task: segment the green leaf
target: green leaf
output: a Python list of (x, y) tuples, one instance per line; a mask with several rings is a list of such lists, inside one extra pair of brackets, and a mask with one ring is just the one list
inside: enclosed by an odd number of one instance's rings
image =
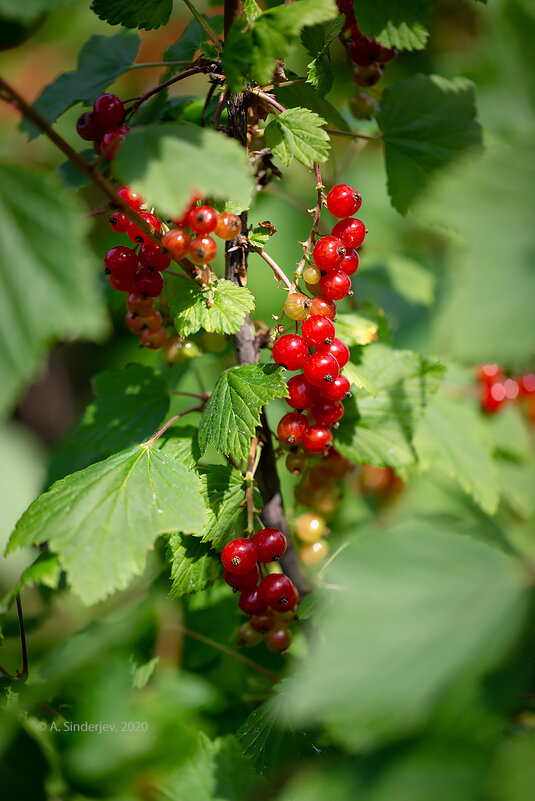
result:
[[(292, 678), (283, 682), (282, 692), (287, 708), (297, 722), (317, 721), (325, 726), (335, 741), (359, 752), (410, 733), (423, 724), (453, 683), (482, 676), (502, 661), (524, 626), (530, 595), (521, 575), (514, 569), (510, 559), (497, 549), (468, 536), (454, 534), (436, 520), (419, 521), (413, 518), (394, 530), (376, 529), (352, 542), (330, 566), (324, 579), (338, 588), (322, 621), (322, 636), (311, 659)], [(348, 631), (358, 631), (358, 636), (348, 638)]]
[(170, 309), (177, 332), (184, 337), (194, 334), (202, 328), (209, 332), (213, 332), (225, 334), (234, 334), (240, 329), (245, 319), (245, 315), (254, 308), (254, 297), (247, 288), (238, 286), (230, 281), (219, 278), (211, 288), (204, 289), (197, 285), (189, 284), (181, 287), (181, 291), (170, 299)]
[(287, 391), (281, 369), (272, 364), (268, 365), (251, 364), (232, 368), (224, 372), (219, 378), (201, 418), (199, 429), (199, 444), (203, 454), (210, 443), (222, 454), (230, 454), (236, 458), (246, 458), (249, 450), (250, 440), (260, 422), (260, 414), (262, 406), (272, 399), (286, 397)]
[(459, 400), (439, 393), (428, 405), (418, 426), (414, 442), (420, 463), (425, 470), (436, 466), (459, 483), (462, 489), (474, 499), (488, 515), (495, 514), (498, 505), (500, 490), (496, 469), (492, 459), (491, 444), (480, 414), (463, 399)]
[(188, 124), (166, 123), (137, 128), (132, 130), (121, 147), (115, 160), (117, 171), (127, 183), (132, 184), (144, 194), (165, 214), (175, 216), (187, 206), (193, 186), (203, 195), (232, 199), (247, 209), (253, 187), (252, 177), (245, 150), (237, 142), (220, 133), (207, 128), (201, 129)]
[(271, 8), (263, 12), (244, 32), (242, 20), (235, 23), (226, 38), (222, 61), (223, 70), (232, 93), (241, 90), (245, 76), (253, 78), (260, 84), (267, 84), (271, 78), (276, 60), (287, 58), (301, 31), (307, 26), (333, 19), (339, 14), (336, 5), (330, 0), (297, 0), (293, 4)]
[(26, 0), (23, 3), (18, 0), (0, 0), (0, 14), (5, 18), (12, 20), (18, 20), (22, 22), (29, 22), (43, 14), (51, 12), (74, 4), (76, 0)]
[(207, 544), (190, 535), (175, 534), (170, 537), (169, 545), (172, 556), (171, 573), (173, 584), (170, 593), (171, 597), (179, 597), (202, 590), (214, 583), (221, 573), (220, 560)]
[[(346, 121), (331, 103), (318, 95), (316, 91), (310, 84), (304, 83), (299, 83), (289, 86), (281, 86), (276, 89), (274, 93), (278, 101), (286, 108), (300, 108), (305, 107), (316, 113), (323, 118), (329, 123), (340, 130), (349, 131), (350, 127)], [(289, 71), (289, 77), (293, 78), (298, 77)]]
[(307, 82), (313, 86), (319, 95), (323, 96), (330, 91), (333, 80), (333, 73), (328, 50), (330, 44), (336, 39), (343, 29), (345, 18), (340, 14), (337, 18), (329, 22), (305, 28), (301, 36), (301, 41), (313, 58), (307, 66), (308, 73)]
[(0, 387), (0, 413), (9, 407), (28, 381), (34, 377), (36, 369), (52, 340), (63, 336), (97, 338), (103, 335), (107, 328), (94, 258), (85, 241), (89, 226), (88, 221), (82, 218), (83, 208), (68, 190), (62, 187), (55, 175), (0, 164), (0, 214), (2, 234), (0, 238), (0, 280), (2, 287), (0, 302), (0, 372), (2, 376)]
[[(79, 102), (92, 104), (95, 98), (106, 90), (135, 60), (139, 45), (139, 38), (134, 32), (122, 31), (112, 36), (93, 35), (85, 44), (80, 52), (76, 71), (61, 74), (54, 82), (46, 86), (34, 103), (35, 109), (51, 124), (69, 108)], [(41, 133), (33, 124), (26, 120), (21, 123), (20, 129), (29, 134), (29, 138), (33, 139)]]
[(93, 0), (91, 8), (99, 18), (113, 25), (119, 24), (127, 28), (137, 28), (149, 30), (159, 28), (168, 22), (173, 6), (173, 0)]
[(244, 757), (234, 736), (229, 735), (211, 740), (200, 731), (197, 751), (193, 757), (164, 781), (161, 791), (157, 796), (157, 801), (245, 801), (254, 797), (253, 793), (259, 782), (259, 778), (255, 775), (251, 761)]
[(329, 136), (321, 127), (327, 125), (326, 121), (315, 113), (306, 108), (291, 108), (281, 113), (266, 126), (264, 133), (265, 139), (273, 154), (287, 167), (294, 157), (306, 166), (312, 167), (314, 162), (324, 162), (328, 157), (330, 146)]
[(372, 319), (366, 317), (355, 312), (336, 315), (336, 331), (338, 336), (350, 347), (357, 345), (367, 345), (376, 340), (378, 333), (378, 323)]
[(158, 445), (161, 451), (171, 456), (182, 463), (190, 469), (194, 468), (201, 456), (198, 444), (198, 430), (195, 426), (189, 425), (181, 425), (177, 424), (168, 429), (159, 439), (155, 444)]
[(0, 602), (0, 615), (6, 613), (9, 609), (22, 588), (30, 584), (38, 584), (53, 589), (57, 589), (61, 573), (59, 562), (57, 555), (44, 550), (31, 565), (29, 565), (22, 573), (19, 580), (13, 588)]
[(373, 396), (377, 396), (377, 386), (364, 369), (360, 365), (356, 365), (350, 361), (344, 368), (343, 372), (351, 383), (358, 389), (364, 390)]
[(408, 0), (402, 4), (394, 0), (358, 0), (358, 21), (360, 30), (368, 36), (375, 38), (383, 45), (387, 47), (395, 47), (400, 50), (409, 50), (424, 49), (428, 36), (427, 26), (429, 9), (436, 4), (437, 0)]
[(87, 408), (83, 418), (73, 437), (76, 444), (102, 454), (111, 454), (129, 446), (133, 443), (143, 441), (161, 425), (169, 409), (169, 390), (163, 377), (150, 367), (137, 364), (130, 364), (126, 368), (108, 370), (94, 377), (92, 383), (96, 401)]
[(359, 271), (359, 275), (380, 285), (387, 286), (409, 303), (429, 306), (433, 303), (435, 296), (435, 277), (431, 271), (415, 260), (392, 252), (370, 257), (364, 260)]
[[(208, 469), (198, 470), (202, 485), (202, 493), (208, 514), (208, 521), (202, 534), (202, 542), (208, 542), (217, 550), (222, 550), (225, 544), (237, 534), (241, 535), (246, 526), (245, 483), (243, 476), (229, 465), (209, 465)], [(260, 508), (261, 500), (255, 489), (254, 503)]]
[(131, 579), (143, 571), (147, 551), (161, 533), (180, 531), (201, 533), (206, 523), (206, 517), (199, 479), (183, 465), (160, 451), (143, 444), (117, 454), (57, 482), (31, 505), (18, 522), (8, 544), (8, 550), (48, 541), (50, 550), (58, 554), (61, 567), (66, 571), (73, 591), (86, 604), (92, 604), (127, 586)]
[[(196, 19), (192, 18), (177, 41), (170, 46), (165, 52), (163, 58), (164, 61), (184, 61), (188, 62), (192, 61), (196, 53), (201, 47), (206, 38), (206, 34)], [(203, 14), (202, 16), (218, 34), (222, 32), (222, 23), (223, 17), (219, 15), (210, 18)], [(180, 66), (175, 66), (171, 68), (175, 71), (179, 71), (184, 68)]]
[(426, 360), (412, 352), (391, 350), (384, 345), (377, 343), (364, 348), (362, 359), (362, 368), (367, 379), (376, 389), (375, 397), (357, 391), (356, 396), (358, 407), (350, 402), (346, 402), (346, 413), (335, 435), (335, 444), (342, 454), (353, 462), (398, 468), (408, 466), (416, 461), (416, 452), (412, 442), (414, 430), (429, 400), (436, 390), (444, 372), (443, 366)]
[(255, 20), (260, 16), (262, 12), (261, 8), (255, 0), (244, 0), (244, 10), (246, 17), (249, 22), (253, 22)]
[(439, 76), (415, 75), (386, 89), (383, 96), (381, 112), (376, 116), (383, 135), (389, 194), (393, 205), (400, 213), (405, 214), (416, 198), (427, 187), (430, 178), (436, 170), (450, 163), (463, 153), (476, 151), (481, 146), (481, 130), (476, 118), (476, 113), (473, 84), (461, 77), (451, 81)]
[(248, 239), (250, 244), (254, 247), (259, 247), (263, 249), (265, 244), (267, 243), (271, 235), (269, 231), (266, 227), (255, 226), (252, 231), (248, 235)]

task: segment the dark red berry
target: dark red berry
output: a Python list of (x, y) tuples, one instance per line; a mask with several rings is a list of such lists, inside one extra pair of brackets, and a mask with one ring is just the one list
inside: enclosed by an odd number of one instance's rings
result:
[(93, 114), (98, 125), (105, 131), (110, 131), (120, 126), (124, 117), (125, 111), (123, 103), (116, 95), (107, 93), (97, 97), (93, 105)]
[(351, 280), (347, 274), (340, 270), (334, 270), (321, 278), (320, 282), (320, 286), (325, 296), (333, 300), (343, 300), (351, 289)]
[(247, 592), (252, 590), (257, 586), (260, 576), (258, 565), (255, 565), (253, 569), (244, 574), (239, 575), (231, 572), (225, 569), (223, 577), (225, 582), (234, 589), (238, 590), (242, 592)]
[(330, 235), (323, 237), (316, 242), (313, 251), (313, 258), (316, 265), (322, 270), (333, 270), (337, 268), (346, 254), (346, 248), (344, 244), (336, 234), (334, 236)]
[(257, 550), (259, 562), (266, 563), (279, 560), (285, 553), (287, 546), (287, 539), (283, 532), (275, 528), (266, 528), (257, 532), (253, 537), (253, 543)]
[(364, 223), (358, 218), (349, 218), (338, 221), (332, 229), (333, 235), (341, 240), (348, 251), (359, 247), (364, 241), (366, 234), (366, 228)]
[(383, 65), (393, 60), (398, 54), (397, 48), (389, 48), (379, 45), (379, 52), (376, 57), (376, 61), (380, 64)]
[(344, 398), (351, 396), (350, 388), (350, 382), (345, 376), (339, 375), (333, 382), (324, 384), (321, 389), (321, 396), (334, 401), (340, 401)]
[(125, 202), (137, 211), (141, 211), (142, 208), (145, 203), (145, 198), (139, 193), (135, 191), (132, 187), (127, 185), (122, 187), (118, 190), (118, 194), (122, 197)]
[(161, 294), (164, 286), (164, 280), (160, 272), (153, 270), (150, 268), (141, 268), (137, 273), (133, 281), (134, 291), (138, 294), (142, 294), (151, 297), (156, 297)]
[(355, 65), (353, 72), (353, 79), (356, 84), (361, 87), (370, 87), (376, 84), (382, 78), (382, 69), (380, 65), (375, 63), (365, 67)]
[(303, 440), (303, 447), (308, 451), (312, 453), (320, 453), (332, 446), (333, 440), (331, 431), (324, 425), (318, 424), (307, 427)]
[(252, 589), (254, 590), (241, 593), (238, 601), (238, 605), (241, 610), (247, 614), (254, 615), (259, 615), (266, 611), (268, 605), (264, 598), (260, 595), (259, 588)]
[(84, 141), (99, 141), (105, 132), (99, 125), (95, 119), (93, 112), (84, 112), (78, 119), (76, 126), (77, 133)]
[(115, 278), (122, 279), (133, 279), (137, 272), (139, 263), (137, 255), (133, 249), (123, 246), (116, 246), (107, 251), (104, 258), (104, 262), (106, 267)]
[(133, 278), (116, 278), (110, 273), (108, 276), (108, 280), (112, 287), (119, 291), (124, 292), (130, 292), (133, 290), (134, 280)]
[(210, 206), (194, 206), (188, 213), (187, 218), (189, 227), (197, 234), (208, 234), (215, 230), (218, 220), (217, 212)]
[(302, 335), (309, 346), (316, 347), (331, 342), (335, 334), (335, 327), (331, 319), (323, 315), (318, 314), (308, 317), (302, 324)]
[(339, 184), (331, 189), (327, 196), (327, 207), (331, 214), (336, 217), (341, 219), (355, 215), (362, 205), (362, 197), (353, 187), (343, 184)]
[(343, 272), (350, 276), (354, 274), (357, 270), (359, 266), (359, 256), (357, 250), (349, 250), (346, 255), (342, 261), (338, 269)]
[(304, 365), (303, 370), (306, 379), (315, 386), (323, 387), (325, 383), (334, 381), (340, 371), (339, 365), (335, 357), (328, 353), (316, 351), (308, 357)]
[(117, 211), (112, 214), (109, 219), (110, 224), (116, 233), (125, 233), (128, 229), (130, 224), (130, 220), (124, 213)]
[(261, 614), (252, 616), (249, 622), (252, 629), (263, 634), (267, 633), (277, 625), (277, 618), (275, 613), (272, 609), (268, 608)]
[(274, 342), (272, 354), (275, 362), (289, 370), (294, 371), (303, 367), (308, 355), (308, 348), (305, 341), (301, 336), (294, 334), (285, 334)]
[(329, 353), (335, 357), (341, 370), (348, 362), (350, 357), (350, 352), (348, 346), (341, 340), (335, 337), (330, 344), (321, 345), (317, 350), (321, 352)]
[(225, 545), (221, 555), (221, 560), (225, 568), (231, 573), (242, 575), (252, 571), (257, 564), (257, 552), (252, 542), (246, 538), (236, 538)]
[(350, 58), (354, 63), (364, 67), (369, 66), (375, 62), (380, 54), (381, 46), (374, 39), (363, 36), (360, 32), (351, 40), (348, 50), (348, 54)]
[(264, 641), (268, 649), (273, 652), (278, 652), (285, 653), (292, 641), (292, 635), (290, 630), (285, 627), (281, 627), (269, 631), (265, 634)]
[(120, 127), (105, 133), (101, 141), (101, 149), (105, 156), (109, 160), (113, 160), (126, 135), (131, 129), (127, 126), (120, 126)]
[(312, 299), (309, 311), (310, 316), (320, 314), (328, 317), (333, 320), (335, 319), (337, 309), (336, 305), (332, 299), (328, 298), (321, 293)]
[(311, 413), (316, 422), (325, 426), (330, 426), (342, 418), (344, 411), (343, 404), (339, 401), (333, 401), (326, 398), (322, 398), (311, 408)]
[[(127, 235), (130, 240), (138, 244), (144, 244), (151, 243), (153, 241), (149, 235), (144, 233), (135, 223), (131, 222), (127, 231)], [(161, 231), (161, 222), (155, 215), (148, 212), (140, 212), (140, 216), (157, 231)]]
[(293, 408), (299, 410), (304, 410), (309, 409), (312, 405), (319, 397), (319, 389), (308, 382), (306, 378), (301, 374), (291, 377), (287, 383), (287, 387), (289, 392), (289, 396), (285, 401)]
[(169, 267), (171, 260), (167, 254), (160, 248), (160, 246), (151, 241), (149, 241), (141, 246), (139, 253), (139, 260), (142, 266), (149, 267), (159, 271), (163, 271)]
[(266, 604), (276, 611), (287, 611), (295, 607), (298, 602), (299, 597), (298, 592), (290, 579), (285, 574), (269, 574), (262, 579), (259, 586), (259, 592)]

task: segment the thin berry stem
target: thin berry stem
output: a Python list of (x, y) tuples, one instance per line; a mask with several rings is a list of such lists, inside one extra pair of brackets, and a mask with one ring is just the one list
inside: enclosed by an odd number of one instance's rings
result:
[(20, 671), (17, 671), (17, 677), (24, 682), (28, 679), (28, 661), (26, 639), (22, 604), (20, 594), (17, 594), (16, 599), (17, 612), (19, 624), (21, 647), (22, 663), (22, 667)]
[(272, 258), (268, 253), (261, 248), (253, 246), (247, 243), (247, 241), (245, 237), (238, 237), (246, 242), (249, 250), (252, 252), (256, 253), (270, 266), (278, 280), (282, 282), (289, 290), (292, 288), (292, 284), (281, 268)]
[(338, 135), (347, 137), (351, 138), (360, 139), (371, 141), (377, 141), (382, 139), (382, 134), (372, 135), (367, 135), (359, 132), (343, 131), (336, 129), (328, 128), (324, 128), (325, 132), (334, 135)]
[(139, 107), (153, 96), (168, 87), (184, 79), (197, 74), (210, 72), (213, 65), (212, 63), (204, 63), (192, 67), (176, 75), (148, 91), (134, 102), (127, 111), (126, 120), (136, 112)]
[(247, 531), (251, 536), (254, 531), (254, 480), (255, 464), (257, 464), (256, 458), (258, 446), (258, 437), (252, 437), (251, 441), (246, 474), (245, 478), (246, 484), (245, 497), (246, 495), (247, 517)]
[(202, 405), (191, 407), (186, 410), (175, 415), (166, 422), (144, 445), (148, 448), (152, 447), (155, 441), (174, 423), (183, 416), (193, 412), (202, 412), (206, 403), (204, 401)]
[(183, 61), (162, 61), (158, 62), (136, 63), (126, 68), (126, 71), (128, 71), (145, 68), (149, 68), (177, 66), (186, 66), (191, 64), (191, 61), (181, 60)]
[(222, 43), (217, 34), (189, 0), (183, 0), (186, 5), (203, 30), (220, 51), (222, 48)]
[(250, 90), (252, 95), (253, 94), (261, 98), (270, 105), (274, 108), (280, 112), (285, 112), (286, 108), (282, 105), (274, 98), (270, 95), (263, 91), (255, 88)]
[(222, 113), (224, 106), (226, 94), (225, 92), (222, 92), (219, 97), (217, 106), (216, 111), (214, 117), (213, 126), (212, 126), (214, 130), (218, 130)]
[(211, 394), (210, 392), (200, 394), (196, 393), (174, 390), (170, 390), (170, 394), (179, 396), (192, 397), (205, 402), (207, 401)]

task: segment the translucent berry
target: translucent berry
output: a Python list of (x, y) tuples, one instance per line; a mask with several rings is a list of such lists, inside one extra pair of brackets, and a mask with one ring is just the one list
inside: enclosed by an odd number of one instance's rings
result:
[(350, 112), (355, 119), (370, 119), (376, 115), (380, 108), (378, 101), (374, 98), (364, 93), (357, 93), (349, 99), (348, 104)]
[(293, 320), (304, 320), (308, 315), (308, 311), (311, 301), (307, 296), (301, 293), (292, 293), (288, 295), (284, 304), (284, 311), (289, 318)]
[(322, 397), (335, 401), (340, 401), (351, 396), (350, 388), (351, 386), (349, 381), (344, 375), (340, 375), (330, 383), (326, 383), (321, 389), (321, 393)]
[(209, 234), (216, 228), (218, 220), (217, 212), (210, 206), (195, 206), (187, 213), (187, 219), (189, 227), (197, 234)]
[(308, 567), (313, 567), (324, 561), (328, 554), (329, 550), (328, 544), (323, 538), (313, 543), (302, 546), (299, 550), (299, 556), (303, 563)]
[(339, 479), (344, 477), (348, 473), (351, 468), (351, 464), (348, 459), (342, 456), (335, 448), (331, 448), (328, 452), (321, 465), (322, 469), (333, 479)]
[(171, 260), (167, 254), (163, 251), (161, 247), (154, 242), (150, 241), (142, 245), (139, 251), (139, 260), (142, 266), (152, 268), (159, 271), (163, 271), (169, 267)]
[(218, 215), (216, 227), (214, 231), (215, 235), (223, 240), (228, 241), (234, 238), (241, 232), (242, 226), (241, 220), (239, 216), (228, 212), (223, 212)]
[(107, 269), (115, 278), (124, 279), (133, 279), (137, 272), (139, 263), (137, 255), (133, 249), (123, 246), (116, 246), (107, 251), (104, 258), (104, 263)]
[(314, 265), (310, 265), (305, 268), (303, 274), (303, 278), (307, 285), (311, 285), (313, 286), (319, 284), (321, 276), (321, 271)]
[(126, 303), (127, 311), (137, 314), (141, 316), (145, 316), (151, 312), (154, 307), (154, 303), (153, 298), (142, 296), (132, 292), (127, 296)]
[(277, 628), (270, 631), (264, 636), (264, 641), (268, 649), (273, 652), (278, 652), (285, 653), (290, 645), (292, 640), (292, 635), (289, 629), (285, 627)]
[(332, 446), (333, 442), (332, 433), (325, 425), (315, 424), (314, 425), (307, 427), (303, 439), (303, 447), (308, 451), (312, 453), (320, 453)]
[(350, 352), (348, 346), (341, 340), (335, 337), (330, 344), (324, 344), (318, 347), (317, 351), (328, 353), (334, 356), (338, 362), (340, 370), (349, 362), (350, 356)]
[(505, 393), (507, 400), (516, 400), (518, 397), (520, 392), (520, 388), (518, 383), (515, 379), (507, 378), (504, 382)]
[(263, 637), (262, 633), (256, 631), (251, 627), (250, 622), (246, 622), (239, 627), (237, 634), (236, 644), (238, 648), (247, 647), (253, 647), (257, 645), (262, 641)]
[(105, 132), (95, 119), (93, 112), (84, 112), (78, 119), (76, 126), (77, 133), (84, 141), (99, 141)]
[[(131, 221), (129, 227), (126, 233), (130, 240), (138, 244), (147, 244), (153, 241), (149, 235), (145, 233), (134, 223)], [(157, 231), (161, 231), (161, 222), (156, 216), (148, 212), (140, 212), (140, 216)]]
[(232, 573), (242, 575), (252, 571), (257, 564), (257, 552), (252, 542), (246, 538), (236, 538), (225, 545), (221, 555), (221, 560), (225, 569)]
[(327, 484), (315, 489), (310, 498), (310, 504), (314, 510), (326, 517), (330, 516), (338, 509), (341, 499), (341, 491), (333, 484)]
[(390, 48), (379, 45), (379, 51), (376, 57), (376, 61), (380, 64), (383, 65), (393, 60), (398, 54), (398, 50), (395, 48)]
[(312, 298), (309, 313), (311, 315), (321, 314), (333, 320), (335, 319), (337, 310), (335, 302), (331, 299), (322, 294)]
[(323, 237), (316, 242), (313, 251), (313, 256), (316, 266), (322, 270), (333, 270), (337, 268), (346, 254), (346, 247), (336, 234)]
[(363, 36), (360, 32), (352, 38), (348, 50), (349, 57), (354, 63), (364, 67), (372, 65), (377, 59), (380, 54), (381, 46), (374, 39)]
[(251, 591), (257, 586), (260, 576), (258, 565), (255, 565), (255, 567), (247, 573), (239, 575), (231, 572), (225, 569), (223, 577), (224, 581), (231, 587), (236, 590), (243, 591)]
[(264, 634), (273, 629), (277, 624), (277, 615), (272, 609), (268, 608), (261, 614), (252, 616), (249, 622), (252, 629), (257, 632)]
[(197, 264), (205, 264), (211, 262), (215, 257), (217, 250), (217, 246), (215, 240), (208, 236), (199, 236), (190, 241), (188, 253), (193, 262)]
[(496, 363), (488, 363), (479, 366), (476, 370), (476, 378), (482, 383), (490, 385), (503, 377), (503, 371), (500, 365)]
[(344, 409), (343, 404), (339, 401), (333, 401), (326, 398), (323, 398), (314, 405), (311, 410), (311, 415), (317, 423), (327, 426), (331, 426), (336, 422), (341, 419), (344, 413)]
[(308, 461), (306, 457), (303, 453), (299, 452), (295, 453), (291, 452), (287, 455), (285, 464), (287, 469), (291, 474), (296, 476), (301, 475), (306, 468)]
[(109, 219), (111, 226), (116, 233), (124, 233), (127, 231), (131, 221), (129, 219), (124, 213), (117, 211), (112, 214)]
[(146, 295), (150, 297), (156, 297), (161, 294), (164, 286), (164, 280), (160, 272), (153, 270), (150, 268), (141, 268), (137, 273), (134, 279), (133, 284), (134, 291), (138, 294)]
[(374, 85), (382, 78), (382, 69), (380, 65), (375, 63), (365, 67), (357, 65), (356, 64), (353, 70), (353, 80), (358, 86), (366, 88)]
[(168, 337), (167, 332), (165, 328), (161, 328), (155, 331), (152, 331), (146, 328), (142, 331), (140, 339), (140, 344), (144, 347), (155, 350), (163, 347), (167, 341)]
[(150, 313), (143, 318), (145, 327), (151, 331), (157, 331), (163, 327), (163, 321), (161, 313), (157, 310), (153, 309)]
[(188, 232), (180, 228), (169, 230), (162, 238), (161, 244), (171, 255), (174, 260), (179, 261), (183, 259), (187, 255), (189, 246), (191, 241), (191, 238)]
[(269, 574), (262, 579), (259, 586), (259, 592), (266, 604), (276, 611), (285, 611), (294, 608), (298, 602), (299, 597), (298, 592), (290, 579), (283, 574)]
[(319, 399), (319, 389), (308, 382), (304, 375), (300, 374), (291, 377), (287, 383), (287, 388), (290, 396), (285, 401), (293, 408), (301, 411), (309, 409), (315, 401)]
[(274, 342), (272, 355), (275, 362), (289, 370), (294, 371), (303, 367), (308, 355), (308, 348), (305, 341), (301, 336), (294, 334), (285, 334)]
[(107, 132), (118, 127), (123, 120), (125, 112), (124, 106), (122, 102), (115, 94), (103, 94), (96, 98), (93, 105), (93, 114), (98, 125)]
[(145, 199), (142, 194), (136, 191), (131, 187), (132, 186), (127, 185), (122, 187), (118, 190), (118, 194), (122, 197), (125, 202), (137, 211), (141, 211), (143, 206), (145, 203)]
[(306, 359), (303, 369), (304, 376), (309, 382), (315, 386), (322, 387), (325, 383), (332, 382), (338, 376), (340, 368), (336, 358), (330, 354), (317, 351)]
[(481, 401), (481, 406), (483, 411), (490, 414), (497, 412), (507, 400), (506, 392), (504, 383), (500, 381), (497, 381), (491, 384), (486, 384), (482, 386)]
[(110, 273), (108, 277), (109, 282), (113, 288), (121, 292), (130, 292), (133, 290), (134, 278), (116, 278)]
[(326, 531), (326, 520), (319, 515), (312, 512), (305, 512), (298, 517), (295, 521), (295, 532), (298, 539), (305, 543), (312, 543), (317, 541), (323, 536)]
[(262, 614), (267, 608), (267, 603), (263, 597), (260, 594), (259, 588), (255, 588), (255, 589), (241, 593), (238, 601), (238, 605), (241, 610), (247, 614), (254, 615)]
[(325, 296), (335, 301), (344, 299), (351, 289), (351, 280), (347, 274), (341, 270), (335, 270), (323, 276), (320, 282), (320, 286)]
[(331, 319), (323, 315), (318, 314), (310, 317), (302, 322), (302, 336), (310, 347), (318, 347), (322, 345), (331, 343), (335, 334), (335, 327)]
[(127, 134), (131, 129), (127, 126), (123, 125), (104, 134), (101, 141), (101, 149), (105, 156), (109, 160), (113, 160), (119, 148), (123, 142)]
[(141, 332), (145, 327), (145, 319), (136, 313), (128, 312), (125, 317), (125, 322), (130, 331), (135, 334), (141, 333)]
[(350, 276), (354, 274), (357, 270), (359, 266), (359, 256), (357, 250), (349, 250), (344, 258), (341, 263), (338, 269), (343, 272)]
[(344, 218), (349, 217), (357, 213), (362, 204), (362, 197), (353, 187), (343, 184), (339, 184), (331, 189), (327, 196), (327, 208), (332, 215), (338, 218)]
[(519, 377), (517, 380), (519, 384), (520, 392), (520, 397), (526, 397), (535, 394), (535, 375), (534, 371), (529, 373), (526, 373)]
[(284, 554), (287, 547), (287, 539), (283, 532), (275, 528), (266, 528), (257, 532), (253, 537), (252, 541), (257, 550), (259, 562), (266, 563), (279, 560)]
[(277, 435), (280, 441), (289, 445), (295, 445), (302, 441), (308, 422), (307, 418), (304, 415), (297, 412), (290, 412), (283, 416), (279, 422), (277, 429)]
[(363, 243), (366, 235), (366, 227), (362, 220), (355, 218), (348, 218), (339, 221), (333, 228), (333, 235), (341, 240), (347, 250), (357, 249)]

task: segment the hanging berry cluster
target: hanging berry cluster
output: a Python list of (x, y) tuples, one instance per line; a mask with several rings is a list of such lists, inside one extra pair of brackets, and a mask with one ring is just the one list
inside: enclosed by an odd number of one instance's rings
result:
[(503, 408), (509, 402), (518, 401), (526, 403), (528, 418), (535, 423), (535, 372), (529, 372), (516, 377), (508, 377), (501, 366), (496, 363), (487, 363), (477, 368), (476, 376), (480, 386), (480, 401), (482, 410), (486, 413), (493, 414)]
[(109, 160), (113, 159), (130, 128), (126, 125), (122, 124), (125, 116), (125, 109), (121, 100), (115, 94), (102, 94), (94, 102), (92, 111), (83, 113), (77, 121), (76, 128), (78, 134), (84, 141), (93, 141), (96, 153), (102, 153)]
[(265, 564), (280, 560), (287, 548), (287, 541), (283, 532), (273, 528), (265, 528), (255, 533), (252, 539), (242, 537), (232, 540), (223, 548), (221, 559), (224, 569), (224, 581), (236, 591), (240, 593), (238, 604), (241, 610), (249, 616), (249, 620), (239, 627), (237, 645), (251, 647), (257, 645), (263, 638), (268, 649), (274, 652), (286, 652), (292, 640), (291, 632), (288, 627), (296, 618), (296, 608), (299, 598), (297, 589), (289, 578), (282, 573), (267, 573), (261, 577), (259, 563), (264, 571)]

